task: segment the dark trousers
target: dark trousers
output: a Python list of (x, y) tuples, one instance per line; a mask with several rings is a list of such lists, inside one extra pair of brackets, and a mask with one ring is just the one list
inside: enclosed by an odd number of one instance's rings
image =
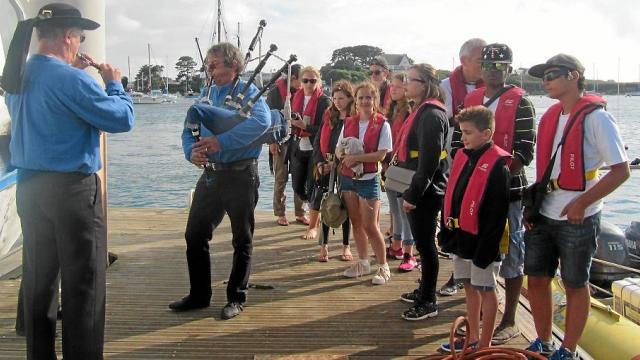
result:
[(297, 143), (294, 143), (294, 150), (291, 159), (291, 165), (292, 186), (294, 191), (302, 201), (309, 201), (315, 181), (313, 179), (312, 172), (314, 164), (313, 165), (312, 155), (313, 151), (302, 151), (297, 148)]
[(415, 209), (407, 213), (409, 222), (415, 241), (416, 248), (420, 254), (422, 271), (419, 289), (419, 299), (417, 303), (436, 302), (436, 295), (435, 295), (439, 264), (438, 255), (435, 240), (437, 225), (437, 216), (442, 207), (443, 201), (443, 196), (426, 194), (418, 202)]
[(34, 172), (18, 182), (16, 196), (17, 208), (21, 221), (23, 236), (23, 271), (22, 290), (24, 297), (24, 316), (28, 359), (56, 359), (55, 348), (56, 319), (59, 271), (62, 292), (63, 316), (62, 350), (64, 359), (103, 359), (105, 312), (106, 230), (102, 205), (100, 178), (94, 174), (42, 172)]
[[(342, 237), (343, 241), (342, 242), (345, 246), (349, 245), (350, 227), (350, 219), (349, 221), (348, 217), (342, 225)], [(327, 245), (329, 236), (330, 228), (326, 224), (322, 223), (322, 236), (319, 240), (320, 244), (323, 245)]]
[(209, 243), (216, 228), (221, 222), (226, 212), (230, 219), (232, 234), (232, 243), (234, 250), (232, 267), (227, 287), (227, 301), (245, 303), (250, 272), (252, 249), (252, 239), (255, 225), (254, 210), (258, 200), (259, 176), (256, 163), (241, 170), (221, 170), (211, 172), (209, 182), (205, 173), (198, 180), (188, 218), (185, 235), (187, 247), (186, 252), (190, 282), (190, 295), (195, 298), (206, 300), (211, 298), (211, 270), (209, 250)]

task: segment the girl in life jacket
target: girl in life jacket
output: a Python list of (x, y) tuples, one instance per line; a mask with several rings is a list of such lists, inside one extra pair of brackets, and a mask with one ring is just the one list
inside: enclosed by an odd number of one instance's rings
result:
[[(386, 259), (386, 252), (384, 240), (378, 224), (380, 205), (380, 163), (392, 148), (392, 140), (390, 127), (384, 116), (378, 112), (379, 93), (377, 87), (372, 82), (365, 82), (358, 85), (355, 90), (357, 114), (345, 120), (340, 140), (351, 138), (358, 139), (363, 143), (364, 153), (346, 155), (338, 150), (337, 154), (341, 161), (341, 189), (350, 220), (352, 224), (359, 257), (359, 261), (343, 273), (345, 277), (357, 277), (371, 273), (369, 262), (368, 247), (367, 241), (371, 244), (379, 264), (378, 271), (372, 280), (373, 284), (381, 285), (387, 283), (390, 279), (391, 274)], [(351, 168), (361, 162), (363, 166), (363, 174), (357, 177)]]

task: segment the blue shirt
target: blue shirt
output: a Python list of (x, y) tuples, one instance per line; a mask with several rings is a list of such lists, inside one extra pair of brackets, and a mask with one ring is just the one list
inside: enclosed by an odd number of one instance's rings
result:
[(100, 155), (100, 131), (113, 133), (130, 131), (134, 124), (133, 102), (125, 92), (120, 82), (112, 81), (107, 84), (106, 91), (88, 74), (56, 58), (42, 55), (34, 55), (28, 60), (23, 79), (23, 91), (19, 94), (6, 94), (5, 101), (12, 119), (10, 148), (11, 156), (11, 164), (21, 170), (38, 170), (42, 171), (96, 173), (102, 166)]
[[(249, 145), (266, 131), (271, 122), (269, 109), (264, 99), (260, 98), (256, 103), (251, 112), (249, 117), (228, 131), (222, 134), (216, 135), (221, 147), (221, 151), (215, 153), (209, 154), (209, 159), (215, 163), (228, 163), (240, 160), (253, 158), (257, 159), (262, 149), (262, 144)], [(222, 86), (214, 85), (211, 90), (210, 99), (215, 106), (223, 107), (225, 97), (231, 91), (232, 83)], [(182, 142), (185, 158), (190, 162), (192, 146), (195, 142), (190, 130), (185, 127), (182, 134)], [(244, 105), (254, 96), (259, 92), (257, 88), (252, 84), (243, 102)], [(205, 127), (201, 126), (200, 132), (202, 137), (210, 136), (214, 135)], [(246, 82), (239, 81), (234, 94), (239, 93)]]

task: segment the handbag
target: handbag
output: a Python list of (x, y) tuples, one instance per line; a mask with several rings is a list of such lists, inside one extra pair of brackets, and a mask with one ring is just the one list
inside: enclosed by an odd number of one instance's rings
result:
[(332, 163), (329, 182), (329, 189), (323, 196), (320, 206), (321, 221), (326, 225), (332, 228), (338, 228), (345, 222), (348, 217), (348, 214), (341, 197), (338, 193), (334, 192), (336, 175), (336, 165)]
[(408, 169), (398, 166), (394, 164), (388, 167), (385, 173), (385, 188), (393, 191), (399, 193), (404, 193), (409, 187), (411, 183), (413, 177), (416, 171)]
[(563, 145), (570, 130), (578, 116), (578, 114), (586, 110), (601, 106), (598, 104), (593, 104), (595, 105), (585, 107), (579, 112), (572, 116), (565, 128), (563, 135), (555, 150), (553, 155), (543, 174), (542, 178), (538, 181), (532, 184), (523, 190), (522, 198), (523, 210), (523, 217), (525, 221), (531, 224), (535, 223), (540, 217), (540, 209), (544, 200), (545, 195), (551, 191), (550, 184), (551, 173), (554, 165), (559, 148)]

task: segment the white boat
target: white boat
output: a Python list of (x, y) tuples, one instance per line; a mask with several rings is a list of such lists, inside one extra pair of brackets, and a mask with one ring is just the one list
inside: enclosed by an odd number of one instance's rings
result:
[(153, 104), (172, 103), (177, 101), (177, 96), (170, 94), (164, 94), (159, 90), (152, 90), (150, 94), (146, 94), (139, 92), (131, 92), (130, 95), (134, 104)]
[(634, 92), (629, 92), (625, 93), (625, 97), (640, 96), (640, 91), (632, 91)]

